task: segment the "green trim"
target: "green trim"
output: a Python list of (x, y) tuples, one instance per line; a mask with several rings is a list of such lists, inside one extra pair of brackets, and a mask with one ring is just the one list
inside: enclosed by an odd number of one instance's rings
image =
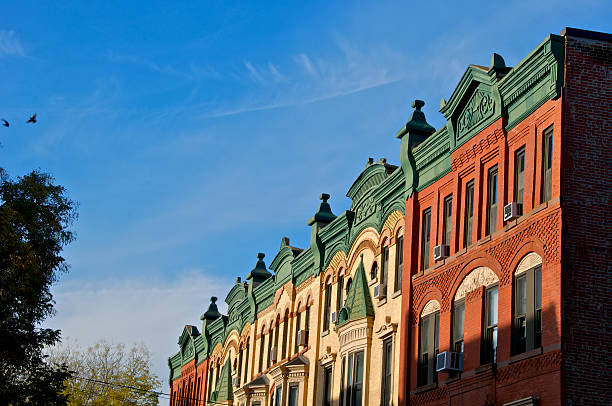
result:
[(374, 307), (367, 282), (363, 260), (363, 253), (360, 257), (360, 262), (355, 274), (344, 305), (340, 311), (337, 325), (340, 326), (351, 321), (364, 318), (365, 317), (374, 317), (375, 313)]

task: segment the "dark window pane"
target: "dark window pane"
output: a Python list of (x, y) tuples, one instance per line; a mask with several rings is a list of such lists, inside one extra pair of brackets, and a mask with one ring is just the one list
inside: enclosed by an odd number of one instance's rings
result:
[(403, 256), (403, 236), (398, 236), (396, 243), (396, 260), (395, 275), (394, 288), (394, 292), (401, 290), (402, 282), (402, 278)]
[(443, 245), (450, 245), (451, 238), (451, 234), (452, 222), (451, 224), (452, 216), (452, 196), (447, 196), (444, 201), (444, 221), (443, 225), (444, 229), (443, 238)]
[(516, 151), (515, 162), (515, 202), (522, 204), (523, 202), (524, 180), (525, 158), (525, 151), (524, 147)]
[(422, 227), (422, 247), (421, 251), (422, 265), (421, 267), (423, 270), (429, 268), (429, 262), (430, 240), (430, 230), (431, 212), (429, 208), (423, 212)]
[(465, 214), (464, 241), (464, 248), (472, 244), (472, 232), (473, 216), (474, 194), (474, 182), (470, 181), (466, 186)]
[(496, 231), (497, 210), (498, 190), (498, 176), (497, 165), (489, 170), (488, 183), (488, 189), (487, 212), (487, 234), (491, 234)]

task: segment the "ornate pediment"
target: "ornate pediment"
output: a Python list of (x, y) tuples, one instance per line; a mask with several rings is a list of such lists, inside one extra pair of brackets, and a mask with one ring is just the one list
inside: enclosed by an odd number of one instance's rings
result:
[(497, 69), (471, 65), (464, 74), (448, 102), (442, 101), (440, 111), (447, 119), (447, 129), (450, 136), (451, 150), (462, 144), (501, 116), (502, 111), (501, 100), (497, 84)]
[(476, 127), (494, 114), (495, 108), (495, 101), (491, 93), (477, 88), (458, 117), (456, 125), (456, 138), (459, 139), (470, 133), (471, 130)]

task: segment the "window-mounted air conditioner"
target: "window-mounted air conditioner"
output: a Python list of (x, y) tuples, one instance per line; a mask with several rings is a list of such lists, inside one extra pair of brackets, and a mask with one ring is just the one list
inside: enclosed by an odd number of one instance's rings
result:
[(514, 202), (512, 202), (504, 206), (503, 213), (503, 220), (505, 221), (509, 221), (517, 218), (521, 216), (522, 214), (522, 206), (524, 206), (520, 203)]
[(278, 361), (277, 357), (278, 353), (278, 347), (274, 346), (271, 350), (271, 361), (272, 363), (276, 363)]
[(450, 247), (447, 245), (437, 245), (436, 247), (435, 245), (433, 252), (433, 256), (435, 261), (443, 259), (448, 257), (450, 252)]
[(437, 355), (436, 364), (436, 372), (447, 371), (456, 371), (461, 372), (463, 365), (463, 352), (457, 352), (445, 351)]
[(377, 284), (379, 285), (374, 286), (374, 298), (377, 299), (384, 299), (386, 296), (386, 286), (382, 284)]
[(299, 330), (297, 336), (297, 341), (298, 345), (302, 346), (306, 346), (308, 343), (308, 330)]
[(335, 311), (334, 310), (331, 314), (331, 323), (335, 324), (337, 321), (337, 312)]
[(239, 378), (240, 377), (235, 377), (232, 379), (232, 383), (234, 387), (238, 387), (240, 385)]

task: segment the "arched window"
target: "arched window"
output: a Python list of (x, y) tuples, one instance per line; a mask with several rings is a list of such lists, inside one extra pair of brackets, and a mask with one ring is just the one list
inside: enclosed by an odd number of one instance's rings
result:
[(465, 298), (466, 294), (482, 286), (487, 287), (485, 298), (485, 313), (483, 322), (484, 330), (482, 348), (481, 363), (492, 362), (496, 351), (497, 337), (497, 291), (498, 277), (490, 268), (484, 267), (479, 267), (474, 269), (464, 277), (455, 294), (453, 301), (452, 330), (452, 349), (457, 352), (462, 352), (464, 348), (464, 329), (466, 309), (465, 304)]
[(286, 309), (284, 317), (283, 330), (282, 347), (282, 352), (281, 350), (282, 357), (280, 358), (285, 359), (287, 356), (287, 343), (289, 332), (289, 311), (290, 310)]
[(268, 369), (271, 366), (272, 362), (272, 353), (273, 341), (272, 343), (274, 333), (272, 330), (273, 325), (271, 322), (269, 333), (268, 341), (267, 358), (267, 362), (266, 364)]
[(279, 337), (281, 320), (280, 319), (280, 315), (277, 315), (277, 317), (275, 327), (274, 341), (274, 345), (271, 358), (272, 359), (272, 363), (275, 363), (280, 360), (278, 359), (279, 351)]
[(324, 302), (323, 325), (323, 331), (329, 331), (330, 327), (330, 317), (331, 307), (332, 291), (331, 278), (328, 278), (325, 286), (324, 295)]
[(308, 302), (307, 305), (305, 315), (305, 321), (306, 339), (306, 344), (307, 346), (309, 342), (309, 338), (310, 332), (309, 334), (310, 328), (310, 305)]
[(542, 321), (541, 317), (542, 309), (542, 258), (537, 254), (532, 252), (523, 257), (518, 265), (514, 275), (514, 292), (515, 296), (514, 305), (513, 340), (512, 350), (513, 354), (518, 354), (541, 347)]
[(437, 382), (437, 374), (435, 370), (435, 359), (438, 352), (439, 321), (440, 305), (436, 300), (430, 300), (424, 307), (421, 313), (419, 327), (419, 350), (417, 384), (419, 386), (425, 386)]
[(336, 309), (336, 315), (338, 315), (343, 304), (343, 298), (344, 280), (343, 271), (341, 270), (338, 275), (337, 288)]
[(239, 352), (237, 368), (238, 387), (239, 386), (241, 386), (242, 382), (242, 370), (243, 356), (243, 352), (244, 352), (242, 347), (240, 347)]
[(397, 292), (401, 290), (402, 282), (403, 254), (403, 243), (404, 239), (401, 229), (396, 238), (396, 259), (395, 264), (394, 287), (394, 292)]
[(248, 337), (246, 343), (245, 353), (244, 370), (244, 377), (243, 382), (246, 383), (248, 382), (249, 376), (248, 372), (249, 360), (250, 339), (250, 338), (251, 337)]
[(375, 261), (374, 261), (371, 267), (370, 276), (371, 279), (373, 280), (377, 278), (378, 268), (377, 262)]
[(265, 343), (265, 332), (263, 327), (262, 329), (260, 341), (260, 345), (259, 364), (259, 371), (262, 372), (263, 370), (264, 351)]
[(294, 353), (298, 353), (299, 351), (299, 345), (298, 336), (299, 332), (301, 329), (301, 313), (300, 306), (298, 303), (296, 315), (295, 330)]
[(386, 288), (388, 283), (389, 261), (389, 249), (388, 242), (387, 240), (382, 248), (381, 253), (381, 266), (380, 279), (380, 283)]
[[(352, 281), (352, 280), (353, 279), (349, 278), (346, 283), (346, 294), (348, 297), (348, 293), (351, 287)], [(345, 299), (346, 301), (346, 298)]]

